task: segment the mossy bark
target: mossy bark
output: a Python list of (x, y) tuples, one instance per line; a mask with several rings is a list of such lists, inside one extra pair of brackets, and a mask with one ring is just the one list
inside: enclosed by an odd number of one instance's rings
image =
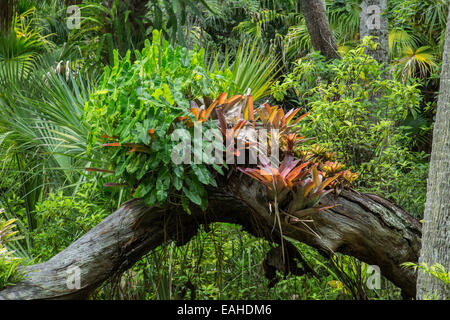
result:
[[(449, 10), (444, 49), (437, 111), (433, 134), (433, 140), (431, 157), (427, 189), (427, 197), (425, 208), (423, 226), (423, 242), (419, 264), (424, 263), (430, 267), (436, 263), (442, 264), (448, 272), (450, 265), (450, 153), (450, 12)], [(417, 299), (433, 298), (444, 299), (450, 299), (450, 290), (449, 286), (428, 274), (420, 271), (418, 276), (417, 291)]]

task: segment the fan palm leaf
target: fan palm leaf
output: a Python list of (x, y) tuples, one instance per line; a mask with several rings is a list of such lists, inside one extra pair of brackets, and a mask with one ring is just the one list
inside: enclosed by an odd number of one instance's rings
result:
[(431, 47), (427, 46), (423, 46), (416, 49), (412, 47), (406, 47), (403, 49), (401, 57), (396, 65), (401, 66), (403, 79), (406, 79), (412, 76), (417, 75), (421, 77), (425, 77), (427, 73), (432, 72), (437, 66), (434, 53)]

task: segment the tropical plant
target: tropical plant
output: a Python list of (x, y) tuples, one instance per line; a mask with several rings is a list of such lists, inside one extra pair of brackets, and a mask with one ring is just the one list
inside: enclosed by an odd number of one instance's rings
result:
[[(142, 23), (143, 22), (133, 25), (130, 16), (131, 12), (127, 7), (128, 4), (114, 0), (109, 7), (97, 1), (85, 1), (80, 6), (80, 24), (79, 28), (74, 28), (71, 33), (69, 39), (70, 43), (77, 43), (82, 51), (82, 56), (86, 61), (86, 63), (95, 64), (98, 68), (106, 64), (112, 65), (114, 62), (113, 51), (118, 50), (122, 56), (129, 50), (138, 50), (142, 48), (146, 35), (145, 29)], [(136, 32), (132, 32), (133, 27), (137, 29)]]
[[(214, 58), (207, 62), (208, 66), (208, 70), (212, 73), (220, 74), (227, 78), (232, 80), (229, 87), (225, 90), (230, 94), (237, 94), (246, 92), (249, 88), (255, 101), (268, 96), (270, 93), (270, 88), (277, 78), (278, 74), (280, 70), (279, 65), (280, 59), (276, 56), (269, 52), (265, 46), (253, 44), (250, 41), (243, 44), (238, 47), (235, 56), (231, 56), (227, 51), (225, 54), (224, 61), (221, 65), (218, 60), (219, 56), (216, 54)], [(234, 60), (230, 63), (231, 58)]]
[(425, 272), (434, 277), (445, 284), (446, 286), (450, 287), (450, 271), (446, 271), (446, 268), (442, 265), (438, 263), (433, 264), (432, 266), (428, 266), (426, 263), (418, 264), (410, 262), (406, 262), (401, 265), (405, 268), (410, 268), (414, 270), (415, 271), (420, 270), (423, 272)]
[(16, 14), (13, 20), (11, 29), (0, 33), (0, 85), (5, 86), (8, 81), (13, 81), (27, 78), (36, 66), (37, 59), (40, 54), (51, 47), (51, 43), (47, 41), (45, 37), (41, 35), (42, 29), (34, 27), (34, 9), (31, 9), (20, 15)]
[(424, 78), (427, 74), (432, 72), (437, 66), (434, 55), (433, 50), (429, 47), (422, 47), (415, 49), (409, 46), (402, 49), (401, 57), (395, 67), (401, 68), (401, 72), (403, 81), (414, 76), (418, 76)]
[[(23, 260), (13, 256), (13, 252), (8, 251), (6, 244), (9, 242), (14, 241), (20, 239), (17, 235), (17, 231), (12, 231), (15, 227), (15, 219), (11, 219), (6, 221), (0, 218), (0, 290), (8, 286), (13, 285), (23, 279), (23, 272), (20, 271), (20, 264)], [(2, 214), (4, 210), (3, 208), (0, 208), (0, 214)]]
[(147, 3), (147, 11), (145, 18), (149, 25), (149, 27), (147, 31), (160, 30), (163, 36), (173, 44), (177, 44), (182, 46), (189, 47), (192, 29), (196, 25), (201, 25), (204, 20), (204, 15), (210, 14), (214, 16), (218, 15), (219, 9), (212, 0), (202, 0), (198, 1), (182, 0), (176, 0), (166, 1), (158, 0), (156, 1), (151, 1)]
[[(215, 180), (203, 163), (187, 166), (182, 163), (176, 164), (171, 161), (173, 148), (177, 145), (169, 136), (177, 129), (186, 129), (184, 118), (190, 110), (190, 101), (206, 96), (213, 96), (226, 84), (223, 77), (210, 74), (204, 69), (203, 61), (204, 49), (196, 52), (180, 47), (173, 48), (167, 41), (160, 39), (159, 32), (153, 31), (153, 44), (147, 41), (135, 64), (130, 63), (130, 53), (120, 62), (115, 51), (115, 63), (112, 69), (106, 68), (97, 90), (91, 97), (85, 111), (85, 123), (91, 127), (88, 149), (89, 154), (98, 147), (97, 142), (102, 136), (105, 141), (103, 145), (106, 157), (111, 164), (114, 174), (133, 189), (133, 197), (145, 197), (147, 205), (163, 204), (171, 197), (179, 197), (179, 193), (174, 191), (183, 191), (182, 203), (187, 210), (186, 199), (190, 200), (203, 208), (206, 208), (205, 189), (203, 185), (215, 184)], [(213, 123), (206, 121), (201, 130), (209, 129)], [(215, 163), (216, 170), (222, 171)]]
[(83, 156), (86, 149), (87, 130), (80, 123), (85, 101), (91, 89), (92, 82), (67, 74), (67, 80), (60, 75), (48, 71), (51, 67), (43, 63), (26, 79), (8, 83), (0, 94), (0, 129), (2, 150), (1, 155), (10, 160), (7, 170), (17, 176), (10, 185), (5, 193), (0, 194), (0, 198), (5, 203), (13, 194), (20, 195), (25, 201), (29, 231), (33, 229), (32, 211), (35, 205), (41, 198), (45, 190), (78, 183), (83, 178), (77, 171), (77, 166), (87, 161)]
[[(360, 46), (343, 54), (342, 59), (332, 62), (327, 62), (319, 54), (313, 54), (298, 61), (292, 73), (286, 75), (283, 82), (279, 81), (273, 87), (274, 98), (280, 100), (289, 95), (299, 95), (299, 99), (294, 103), (303, 105), (312, 112), (302, 134), (306, 136), (316, 135), (319, 146), (309, 149), (305, 147), (297, 150), (299, 156), (305, 161), (321, 161), (322, 165), (327, 161), (333, 162), (337, 160), (348, 165), (348, 169), (359, 173), (361, 178), (357, 180), (357, 185), (372, 190), (379, 188), (389, 188), (389, 190), (382, 189), (384, 194), (388, 194), (412, 211), (419, 215), (423, 206), (423, 182), (410, 184), (414, 174), (423, 165), (423, 154), (413, 152), (410, 148), (415, 138), (410, 135), (405, 120), (417, 118), (420, 110), (420, 98), (418, 84), (406, 84), (396, 80), (382, 77), (385, 71), (381, 70), (377, 62), (363, 53), (363, 46)], [(375, 100), (371, 98), (378, 92), (382, 92), (381, 98)], [(350, 172), (345, 174), (350, 181), (354, 180), (354, 175)], [(337, 179), (337, 190), (340, 183), (346, 184), (346, 179)], [(329, 147), (335, 151), (335, 155), (327, 154)], [(421, 178), (416, 180), (423, 179), (426, 174), (424, 170), (420, 170)], [(401, 176), (405, 177), (405, 181), (395, 178)], [(414, 186), (414, 192), (409, 186), (405, 190), (406, 185)]]
[(73, 194), (64, 195), (62, 190), (49, 193), (44, 200), (38, 202), (33, 213), (36, 220), (36, 227), (32, 234), (33, 238), (33, 244), (32, 255), (36, 262), (45, 261), (51, 258), (55, 252), (59, 252), (65, 248), (99, 223), (115, 208), (115, 202), (108, 199), (111, 195), (95, 180), (94, 181), (81, 183)]

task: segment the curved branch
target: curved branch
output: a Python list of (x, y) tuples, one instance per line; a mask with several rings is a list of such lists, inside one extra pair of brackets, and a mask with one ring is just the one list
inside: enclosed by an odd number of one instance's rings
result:
[[(167, 241), (174, 240), (179, 245), (186, 243), (195, 235), (200, 225), (215, 222), (228, 222), (242, 225), (244, 229), (254, 235), (278, 242), (281, 240), (276, 227), (273, 231), (274, 216), (266, 205), (264, 186), (234, 173), (226, 184), (209, 192), (209, 208), (205, 213), (193, 207), (191, 216), (177, 209), (147, 208), (138, 199), (128, 202), (98, 225), (68, 247), (48, 261), (25, 268), (27, 278), (18, 284), (0, 291), (0, 299), (76, 299), (85, 298), (104, 281), (113, 275), (129, 268), (146, 253)], [(420, 245), (421, 227), (420, 223), (398, 207), (378, 196), (361, 194), (354, 191), (344, 191), (337, 197), (328, 195), (325, 202), (335, 204), (335, 207), (309, 218), (313, 222), (292, 224), (286, 222), (282, 223), (283, 234), (312, 246), (327, 255), (338, 252), (354, 256), (367, 263), (378, 265), (383, 275), (403, 290), (404, 296), (415, 297), (416, 277), (414, 273), (399, 266), (402, 262), (418, 260)], [(80, 288), (75, 288), (67, 284), (73, 266), (80, 269)]]

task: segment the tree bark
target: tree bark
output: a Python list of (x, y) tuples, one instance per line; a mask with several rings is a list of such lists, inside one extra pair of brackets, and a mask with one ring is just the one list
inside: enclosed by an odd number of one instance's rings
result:
[(13, 17), (15, 12), (14, 12), (17, 5), (17, 0), (0, 0), (0, 31), (6, 31), (10, 29)]
[[(450, 220), (450, 104), (450, 11), (449, 11), (447, 24), (440, 83), (440, 87), (437, 111), (433, 134), (433, 141), (427, 189), (427, 197), (425, 208), (423, 226), (423, 246), (421, 252), (419, 263), (426, 263), (429, 267), (436, 263), (443, 265), (448, 270), (450, 267), (450, 236), (449, 232)], [(450, 299), (450, 291), (447, 285), (426, 273), (419, 271), (417, 286), (417, 299), (432, 298), (435, 294), (438, 299)]]
[(326, 10), (324, 0), (301, 0), (300, 2), (302, 11), (305, 18), (307, 27), (314, 49), (321, 52), (321, 54), (329, 59), (336, 59), (340, 58), (335, 40), (331, 31), (328, 19), (326, 15)]
[(371, 55), (376, 60), (380, 63), (389, 64), (389, 43), (388, 20), (383, 14), (387, 8), (387, 0), (363, 0), (361, 5), (360, 22), (360, 39), (366, 36), (374, 36), (374, 41), (379, 44), (375, 50), (371, 48), (366, 49), (367, 54)]
[[(178, 245), (184, 244), (195, 235), (200, 225), (215, 222), (228, 222), (242, 225), (244, 229), (254, 235), (279, 243), (281, 238), (278, 228), (274, 228), (274, 214), (268, 209), (265, 187), (247, 177), (235, 172), (227, 181), (221, 181), (219, 187), (208, 191), (209, 207), (205, 213), (193, 206), (191, 216), (178, 209), (146, 208), (139, 199), (128, 202), (98, 225), (67, 248), (46, 262), (25, 268), (27, 278), (18, 284), (0, 291), (0, 299), (76, 299), (85, 298), (106, 279), (129, 268), (145, 254), (158, 246), (171, 240), (176, 241)], [(339, 252), (354, 256), (370, 264), (379, 266), (383, 275), (401, 288), (406, 297), (415, 297), (416, 277), (414, 271), (404, 269), (399, 266), (402, 262), (418, 260), (421, 230), (420, 223), (401, 209), (381, 197), (361, 194), (354, 191), (343, 191), (340, 196), (328, 195), (324, 202), (336, 204), (334, 208), (308, 218), (313, 221), (294, 224), (282, 221), (283, 234), (318, 249), (324, 256)], [(80, 287), (67, 286), (68, 278), (73, 267), (78, 267), (80, 272)]]

